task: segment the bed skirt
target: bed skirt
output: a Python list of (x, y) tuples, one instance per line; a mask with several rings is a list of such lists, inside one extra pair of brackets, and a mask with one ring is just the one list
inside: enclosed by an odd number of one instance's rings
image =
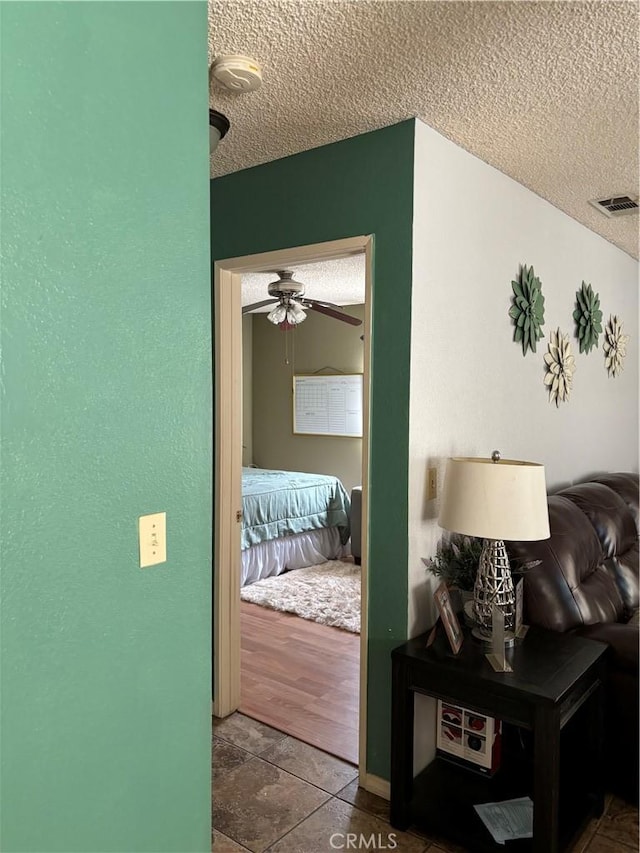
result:
[(241, 552), (241, 585), (244, 586), (267, 577), (278, 575), (285, 571), (323, 563), (332, 559), (339, 559), (350, 554), (349, 545), (343, 546), (340, 540), (340, 531), (336, 526), (292, 535), (254, 545)]

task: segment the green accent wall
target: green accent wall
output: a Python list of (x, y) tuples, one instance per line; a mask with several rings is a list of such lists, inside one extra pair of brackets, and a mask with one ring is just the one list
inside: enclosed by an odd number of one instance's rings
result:
[[(390, 723), (390, 650), (407, 637), (407, 587), (409, 378), (411, 307), (414, 119), (403, 123), (219, 178), (211, 182), (211, 233), (213, 260), (222, 259), (366, 234), (374, 234), (370, 494), (368, 670), (368, 771), (389, 779)], [(233, 127), (221, 145), (234, 145)]]
[[(1, 781), (0, 848), (8, 853), (125, 853), (210, 850), (211, 467), (212, 459), (207, 43), (206, 2), (27, 2), (0, 4), (1, 44), (2, 383), (1, 392)], [(142, 570), (138, 566), (137, 516), (167, 511), (168, 557), (166, 564)]]

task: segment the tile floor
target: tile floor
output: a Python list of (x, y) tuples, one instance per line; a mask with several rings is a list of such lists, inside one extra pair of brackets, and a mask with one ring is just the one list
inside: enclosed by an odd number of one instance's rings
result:
[[(212, 773), (213, 797), (213, 825), (212, 850), (216, 853), (334, 853), (341, 843), (346, 850), (346, 833), (363, 833), (366, 839), (376, 835), (377, 849), (394, 849), (401, 853), (471, 853), (437, 838), (428, 838), (417, 831), (399, 832), (388, 824), (388, 802), (357, 787), (357, 768), (270, 727), (237, 713), (226, 719), (214, 719)], [(638, 810), (610, 795), (603, 817), (591, 822), (574, 848), (573, 853), (627, 853), (638, 850)]]

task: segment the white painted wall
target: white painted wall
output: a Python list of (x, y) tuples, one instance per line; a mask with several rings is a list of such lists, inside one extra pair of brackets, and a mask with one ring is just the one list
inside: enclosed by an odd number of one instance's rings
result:
[[(496, 447), (505, 456), (544, 463), (549, 491), (601, 471), (638, 471), (638, 262), (519, 184), (416, 120), (415, 157), (409, 488), (409, 632), (412, 637), (429, 627), (436, 619), (422, 557), (432, 555), (442, 532), (437, 523), (439, 500), (426, 502), (426, 468), (438, 467), (440, 490), (447, 457), (452, 455), (489, 456)], [(572, 316), (576, 293), (584, 279), (599, 293), (605, 320), (617, 313), (630, 337), (625, 368), (620, 377), (611, 380), (605, 370), (602, 343), (588, 355), (579, 354)], [(508, 314), (511, 303), (511, 280), (517, 277), (520, 263), (533, 264), (545, 297), (545, 338), (538, 342), (537, 353), (523, 357), (520, 344), (513, 343), (513, 326)], [(559, 327), (571, 338), (577, 365), (570, 400), (557, 408), (549, 403), (543, 380), (548, 334)], [(432, 729), (421, 716), (432, 711), (428, 700), (422, 701), (416, 732)], [(417, 754), (424, 758), (433, 742), (427, 734)]]

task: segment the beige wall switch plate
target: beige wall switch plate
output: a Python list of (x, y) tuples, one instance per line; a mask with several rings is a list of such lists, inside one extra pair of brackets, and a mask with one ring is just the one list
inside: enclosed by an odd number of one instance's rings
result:
[(427, 500), (434, 500), (437, 496), (437, 468), (428, 468), (428, 477)]
[(139, 535), (140, 567), (142, 568), (166, 562), (166, 513), (162, 512), (139, 517)]

